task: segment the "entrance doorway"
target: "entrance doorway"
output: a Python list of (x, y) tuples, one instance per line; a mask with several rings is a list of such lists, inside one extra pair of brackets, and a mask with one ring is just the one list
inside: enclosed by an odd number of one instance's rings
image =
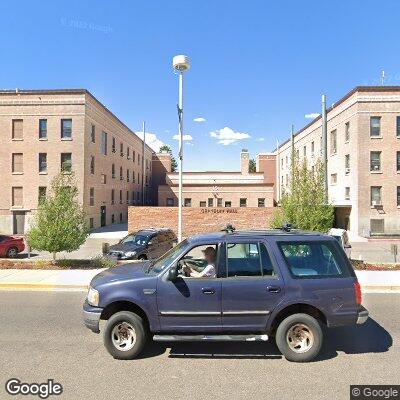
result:
[(101, 206), (101, 227), (105, 226), (106, 224), (106, 206)]
[(13, 234), (24, 234), (25, 232), (25, 215), (26, 215), (25, 211), (14, 211), (13, 214)]

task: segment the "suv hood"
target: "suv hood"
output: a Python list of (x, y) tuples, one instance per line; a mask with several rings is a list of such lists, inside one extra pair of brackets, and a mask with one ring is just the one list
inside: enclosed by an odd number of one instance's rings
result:
[(93, 278), (90, 284), (90, 286), (95, 288), (97, 286), (108, 283), (118, 281), (143, 278), (148, 276), (145, 271), (146, 271), (150, 263), (148, 260), (144, 262), (126, 264), (110, 268), (101, 272), (94, 277)]

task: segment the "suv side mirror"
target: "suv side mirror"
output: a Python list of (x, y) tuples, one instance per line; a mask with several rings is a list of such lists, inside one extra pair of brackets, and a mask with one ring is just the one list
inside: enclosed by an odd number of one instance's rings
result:
[(170, 268), (168, 272), (168, 280), (170, 281), (174, 281), (176, 280), (178, 275), (178, 271), (176, 266), (174, 266)]

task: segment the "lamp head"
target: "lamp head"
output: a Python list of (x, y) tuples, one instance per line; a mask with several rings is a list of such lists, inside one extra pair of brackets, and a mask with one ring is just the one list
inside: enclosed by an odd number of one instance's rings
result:
[(174, 57), (173, 58), (173, 67), (175, 71), (179, 72), (183, 72), (187, 71), (190, 67), (190, 62), (189, 58), (185, 55), (178, 55)]

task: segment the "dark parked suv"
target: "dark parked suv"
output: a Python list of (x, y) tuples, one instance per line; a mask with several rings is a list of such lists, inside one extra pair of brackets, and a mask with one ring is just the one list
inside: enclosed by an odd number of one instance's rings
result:
[(158, 229), (150, 228), (152, 229), (141, 230), (130, 234), (120, 240), (120, 242), (114, 245), (110, 246), (108, 256), (119, 259), (125, 260), (132, 259), (147, 260), (156, 259), (160, 257), (174, 246), (177, 242), (177, 238), (173, 231), (169, 229)]
[[(104, 344), (113, 357), (120, 359), (132, 359), (140, 353), (149, 337), (157, 341), (207, 341), (228, 340), (247, 341), (266, 340), (273, 336), (279, 349), (288, 360), (302, 362), (311, 360), (319, 353), (323, 338), (323, 326), (331, 327), (364, 323), (368, 317), (368, 312), (361, 304), (361, 294), (360, 287), (353, 269), (337, 240), (327, 235), (294, 231), (289, 232), (275, 230), (206, 234), (188, 238), (155, 261), (117, 267), (104, 271), (93, 278), (83, 309), (85, 325), (95, 332), (99, 332), (99, 319), (107, 320), (104, 330)], [(214, 265), (210, 267), (210, 255), (216, 255)], [(208, 270), (206, 277), (202, 272)]]

